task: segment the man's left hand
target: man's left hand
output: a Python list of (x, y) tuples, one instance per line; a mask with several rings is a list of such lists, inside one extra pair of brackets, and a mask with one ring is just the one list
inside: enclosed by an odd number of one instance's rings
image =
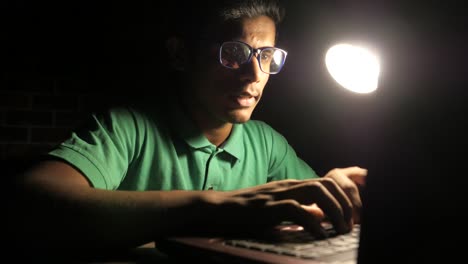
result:
[(362, 207), (362, 202), (360, 192), (360, 188), (365, 186), (365, 180), (367, 173), (367, 169), (362, 168), (357, 166), (352, 167), (340, 168), (336, 168), (329, 171), (324, 177), (333, 179), (341, 188), (345, 192), (349, 199), (352, 203), (353, 207), (353, 220), (354, 224), (359, 224)]

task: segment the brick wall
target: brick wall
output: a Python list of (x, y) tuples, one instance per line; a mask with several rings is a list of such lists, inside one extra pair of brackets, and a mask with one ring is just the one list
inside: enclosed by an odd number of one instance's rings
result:
[(44, 78), (38, 74), (22, 72), (5, 72), (0, 87), (0, 154), (2, 159), (28, 157), (45, 151), (67, 137), (72, 129), (78, 126), (86, 114), (96, 108), (96, 99), (102, 97), (102, 93), (89, 91), (90, 84), (83, 80), (69, 80)]
[(33, 2), (19, 2), (9, 1), (3, 10), (9, 23), (6, 28), (6, 57), (2, 57), (2, 62), (6, 67), (2, 68), (0, 78), (0, 159), (27, 158), (47, 150), (67, 137), (72, 129), (78, 126), (89, 113), (98, 110), (125, 99), (157, 84), (160, 65), (154, 63), (161, 59), (162, 47), (157, 28), (163, 25), (158, 21), (160, 11), (151, 7), (152, 3), (145, 1), (138, 6), (97, 4), (88, 2), (52, 4)]
[[(29, 63), (13, 70), (3, 71), (0, 86), (0, 160), (29, 158), (42, 152), (46, 151), (69, 136), (71, 131), (79, 126), (89, 114), (117, 104), (121, 105), (127, 103), (138, 97), (140, 93), (147, 93), (146, 87), (155, 87), (154, 79), (158, 80), (157, 70), (152, 66), (130, 59), (119, 63), (102, 65), (98, 63), (84, 66), (79, 69), (68, 69), (60, 72), (56, 68), (46, 73), (42, 72), (48, 65), (36, 64), (33, 71), (26, 69), (32, 67)], [(145, 71), (154, 71), (153, 77), (146, 77)], [(114, 70), (118, 67), (122, 72)]]

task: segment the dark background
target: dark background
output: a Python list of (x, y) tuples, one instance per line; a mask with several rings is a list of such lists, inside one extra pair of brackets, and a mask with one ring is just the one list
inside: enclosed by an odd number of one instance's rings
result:
[[(464, 26), (465, 15), (460, 3), (445, 1), (287, 1), (288, 11), (279, 44), (284, 45), (289, 52), (284, 72), (279, 76), (274, 76), (264, 99), (264, 103), (257, 114), (281, 131), (300, 154), (322, 174), (331, 168), (358, 165), (367, 167), (386, 162), (382, 157), (393, 144), (399, 144), (402, 152), (405, 148), (403, 140), (413, 141), (419, 138), (421, 146), (407, 146), (414, 151), (426, 152), (435, 146), (430, 142), (450, 136), (450, 128), (435, 135), (435, 130), (443, 130), (440, 126), (454, 124), (454, 120), (462, 116), (462, 102), (467, 94), (465, 77), (468, 65), (462, 58), (466, 48), (466, 30)], [(367, 95), (355, 94), (342, 88), (332, 80), (324, 65), (325, 52), (333, 44), (340, 42), (361, 43), (377, 51), (381, 60), (380, 88), (375, 92)]]
[[(263, 119), (284, 134), (300, 155), (321, 174), (334, 167), (357, 165), (367, 167), (377, 162), (384, 162), (380, 156), (385, 150), (383, 143), (396, 132), (412, 123), (437, 113), (429, 105), (441, 110), (454, 104), (450, 100), (463, 100), (466, 63), (461, 58), (465, 48), (463, 20), (465, 15), (460, 3), (443, 1), (283, 1), (287, 9), (286, 18), (280, 30), (279, 45), (289, 51), (286, 67), (280, 75), (272, 76), (262, 101), (253, 117)], [(164, 49), (162, 38), (168, 13), (163, 4), (155, 1), (141, 1), (137, 3), (84, 1), (67, 3), (52, 1), (10, 1), (3, 2), (2, 13), (5, 18), (4, 65), (0, 87), (0, 159), (31, 157), (45, 151), (64, 138), (90, 112), (143, 93), (167, 88), (158, 82), (164, 77)], [(364, 44), (378, 50), (382, 63), (380, 88), (374, 93), (367, 95), (354, 94), (339, 87), (330, 77), (324, 66), (324, 54), (329, 45), (343, 41), (351, 41)]]
[[(466, 184), (467, 115), (468, 83), (466, 12), (460, 1), (287, 1), (289, 11), (280, 43), (289, 51), (287, 65), (276, 83), (272, 82), (257, 114), (283, 133), (301, 156), (322, 175), (331, 168), (357, 165), (370, 169), (365, 194), (361, 246), (363, 263), (403, 263), (446, 262), (460, 255), (462, 243), (450, 236), (462, 237), (466, 234), (463, 213), (467, 209)], [(345, 41), (362, 43), (378, 51), (381, 61), (381, 76), (378, 91), (367, 95), (355, 94), (339, 87), (329, 76), (324, 65), (324, 54), (331, 44)]]
[[(367, 225), (368, 232), (379, 232), (379, 241), (363, 241), (363, 245), (393, 260), (402, 250), (418, 262), (439, 257), (447, 244), (434, 243), (436, 239), (460, 232), (465, 224), (460, 214), (465, 211), (466, 140), (467, 62), (466, 12), (461, 1), (303, 1), (283, 1), (287, 9), (286, 18), (280, 30), (279, 46), (289, 51), (284, 71), (271, 78), (253, 118), (264, 120), (284, 135), (300, 156), (322, 175), (332, 168), (358, 165), (369, 169), (369, 185), (375, 186), (369, 192), (374, 199), (366, 201), (370, 210), (363, 216), (377, 220)], [(4, 22), (2, 59), (3, 65), (0, 86), (0, 158), (3, 170), (16, 169), (64, 139), (91, 112), (155, 91), (155, 96), (167, 87), (159, 82), (165, 77), (163, 34), (169, 15), (162, 2), (153, 1), (96, 3), (92, 1), (67, 2), (10, 0), (0, 3), (0, 12)], [(324, 65), (325, 50), (333, 43), (351, 41), (365, 44), (377, 50), (381, 59), (380, 86), (376, 92), (366, 95), (354, 94), (339, 87), (329, 76)], [(430, 235), (398, 238), (408, 231), (404, 227), (417, 226), (419, 231), (431, 230)], [(398, 241), (389, 247), (379, 247), (379, 242)], [(416, 255), (410, 249), (421, 248)], [(434, 254), (421, 254), (433, 250)]]
[(157, 90), (162, 85), (154, 83), (159, 77), (158, 70), (165, 66), (157, 63), (158, 55), (162, 53), (158, 34), (161, 26), (158, 7), (149, 1), (139, 4), (84, 1), (63, 3), (59, 1), (5, 1), (0, 9), (5, 20), (5, 42), (6, 46), (3, 50), (3, 66), (0, 88), (0, 159), (16, 159), (29, 158), (45, 151), (68, 136), (70, 130), (78, 125), (87, 114), (118, 102), (124, 102), (129, 95), (136, 94), (147, 86)]

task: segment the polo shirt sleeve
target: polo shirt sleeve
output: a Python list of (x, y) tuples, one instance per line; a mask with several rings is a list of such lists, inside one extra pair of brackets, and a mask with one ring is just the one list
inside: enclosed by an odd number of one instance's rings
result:
[(138, 117), (135, 112), (125, 108), (117, 108), (96, 114), (92, 114), (82, 127), (76, 131), (72, 132), (71, 137), (60, 144), (48, 154), (61, 159), (72, 165), (88, 178), (92, 185), (96, 188), (111, 190), (115, 189), (119, 186), (126, 174), (128, 167), (138, 150)]
[(307, 163), (297, 156), (296, 152), (288, 142), (285, 137), (265, 123), (262, 122), (264, 127), (264, 135), (267, 142), (267, 146), (270, 157), (269, 160), (268, 181), (287, 179), (303, 179), (316, 178), (320, 177), (316, 173)]

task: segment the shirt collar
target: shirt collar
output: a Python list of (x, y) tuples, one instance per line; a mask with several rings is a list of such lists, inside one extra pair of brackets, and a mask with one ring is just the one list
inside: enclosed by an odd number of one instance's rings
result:
[(242, 160), (244, 152), (243, 151), (244, 147), (243, 134), (243, 124), (234, 124), (230, 135), (225, 143), (224, 145), (223, 143), (223, 148), (225, 151), (239, 160)]
[[(192, 149), (200, 149), (208, 147), (216, 148), (200, 131), (196, 126), (194, 122), (187, 115), (183, 110), (180, 104), (174, 104), (173, 111), (172, 110), (173, 116), (171, 119), (172, 127), (176, 128), (176, 132)], [(239, 160), (243, 159), (243, 148), (244, 144), (242, 139), (243, 135), (243, 124), (234, 124), (231, 132), (227, 140), (223, 144), (220, 148), (232, 156)]]

